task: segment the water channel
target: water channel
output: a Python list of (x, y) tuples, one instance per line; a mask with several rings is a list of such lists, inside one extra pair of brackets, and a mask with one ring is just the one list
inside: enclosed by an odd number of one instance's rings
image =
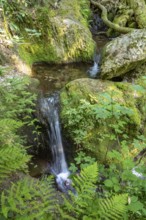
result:
[[(81, 78), (85, 78), (92, 77), (89, 72), (95, 69), (99, 70), (98, 69), (98, 64), (95, 62), (94, 55), (92, 63), (75, 63), (63, 65), (50, 65), (46, 63), (35, 63), (32, 68), (32, 73), (33, 77), (38, 79), (40, 82), (39, 90), (41, 98), (39, 100), (39, 111), (41, 123), (44, 125), (45, 131), (45, 139), (44, 143), (48, 143), (50, 149), (48, 149), (48, 155), (51, 153), (51, 159), (52, 160), (48, 161), (48, 157), (42, 159), (34, 157), (33, 162), (33, 166), (31, 163), (30, 170), (30, 175), (35, 176), (40, 176), (44, 173), (47, 172), (52, 174), (56, 177), (56, 181), (62, 191), (64, 191), (64, 182), (68, 183), (69, 182), (68, 178), (69, 174), (68, 167), (66, 160), (66, 153), (63, 146), (62, 137), (59, 119), (59, 98), (58, 94), (63, 87), (68, 83), (73, 80)], [(95, 55), (100, 53), (102, 46), (109, 40), (104, 37), (102, 39), (101, 35), (100, 37), (96, 37), (97, 49), (95, 52)], [(47, 154), (47, 151), (44, 152)]]

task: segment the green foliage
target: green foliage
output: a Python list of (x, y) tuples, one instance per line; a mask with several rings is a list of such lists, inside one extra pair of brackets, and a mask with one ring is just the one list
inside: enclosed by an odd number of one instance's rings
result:
[(7, 190), (3, 191), (1, 197), (1, 210), (0, 217), (5, 219), (20, 220), (27, 220), (29, 215), (29, 220), (40, 219), (38, 220), (57, 219), (108, 219), (115, 220), (122, 219), (126, 219), (127, 207), (127, 195), (116, 195), (111, 198), (102, 199), (98, 197), (96, 190), (98, 171), (97, 164), (95, 163), (91, 165), (82, 169), (80, 175), (74, 176), (73, 181), (73, 186), (76, 192), (76, 194), (70, 193), (68, 197), (62, 196), (63, 200), (60, 204), (55, 198), (56, 198), (52, 183), (52, 179), (48, 178), (40, 180), (36, 180), (29, 177), (26, 177), (21, 180), (17, 181), (16, 183), (12, 183), (11, 187)]
[(38, 220), (43, 220), (52, 219), (52, 215), (53, 215), (56, 202), (57, 202), (55, 198), (55, 192), (52, 186), (52, 180), (49, 178), (44, 179), (40, 181), (25, 177), (25, 178), (12, 185), (10, 189), (6, 191), (3, 192), (1, 198), (1, 211), (3, 215), (6, 219), (20, 220), (26, 220), (29, 216), (29, 220), (40, 219)]
[[(63, 119), (68, 132), (79, 148), (83, 150), (83, 148), (89, 153), (96, 156), (101, 161), (98, 155), (104, 151), (104, 142), (107, 146), (105, 153), (104, 159), (102, 164), (99, 164), (99, 171), (100, 177), (97, 184), (99, 189), (98, 194), (100, 196), (110, 198), (120, 193), (129, 195), (128, 218), (129, 220), (138, 219), (146, 219), (146, 192), (145, 179), (136, 177), (132, 172), (133, 168), (145, 177), (146, 176), (145, 159), (145, 155), (140, 155), (138, 154), (146, 148), (145, 129), (142, 127), (145, 126), (145, 82), (138, 85), (128, 85), (130, 88), (127, 89), (127, 85), (120, 83), (117, 86), (118, 90), (115, 91), (111, 86), (109, 91), (103, 92), (99, 92), (97, 97), (90, 95), (85, 91), (80, 89), (81, 93), (77, 97), (77, 93), (72, 90), (77, 87), (69, 87), (69, 92), (67, 89), (67, 95), (64, 100), (63, 106), (64, 108), (62, 114)], [(72, 165), (72, 169), (77, 170), (77, 165)], [(82, 160), (79, 156), (76, 161), (77, 163)], [(87, 98), (85, 99), (81, 99), (82, 95)], [(82, 163), (85, 163), (84, 159)], [(144, 82), (144, 77), (142, 81)], [(107, 140), (107, 142), (103, 141)]]
[(19, 132), (21, 128), (25, 125), (30, 126), (28, 125), (32, 123), (31, 118), (31, 114), (34, 110), (32, 109), (34, 105), (34, 101), (36, 96), (31, 94), (28, 90), (29, 80), (28, 78), (17, 78), (1, 77), (0, 92), (1, 97), (0, 102), (1, 109), (0, 107), (0, 182), (2, 183), (6, 178), (12, 174), (16, 173), (18, 171), (27, 171), (27, 163), (30, 159), (30, 156), (27, 155), (26, 149), (23, 145), (25, 140), (20, 136)]
[[(26, 6), (27, 6), (27, 2), (25, 0), (21, 1), (21, 5), (19, 0), (14, 1), (16, 0), (8, 1), (10, 0), (1, 0), (0, 5), (1, 9), (2, 7), (3, 16), (5, 24), (5, 27), (8, 35), (12, 35), (12, 31), (14, 33), (18, 33), (20, 29), (18, 24), (25, 22), (28, 18), (27, 14), (25, 10)], [(15, 17), (15, 21), (14, 23), (14, 19)], [(8, 21), (8, 25), (7, 23)], [(9, 29), (8, 27), (9, 25)]]
[(126, 213), (127, 211), (127, 206), (126, 208), (127, 200), (127, 194), (124, 194), (120, 195), (116, 195), (109, 199), (104, 199), (100, 200), (99, 205), (100, 212), (101, 218), (102, 219), (116, 220), (119, 219), (127, 219)]
[[(87, 61), (92, 57), (94, 50), (95, 46), (88, 28), (88, 23), (86, 20), (85, 16), (83, 17), (81, 12), (85, 11), (89, 11), (89, 0), (86, 5), (83, 0), (82, 9), (79, 1), (74, 0), (73, 3), (66, 0), (58, 2), (57, 0), (42, 0), (32, 1), (28, 0), (20, 1), (15, 1), (3, 0), (2, 9), (4, 20), (4, 26), (8, 37), (16, 43), (20, 57), (28, 64), (30, 65), (41, 60), (52, 63), (73, 62), (71, 61), (77, 60), (81, 61), (82, 60)], [(59, 21), (61, 18), (66, 22), (69, 22), (70, 28), (63, 28), (67, 25), (62, 21), (61, 25)], [(78, 21), (82, 24), (80, 25), (73, 21)], [(74, 20), (70, 23), (69, 19)], [(68, 18), (69, 20), (64, 20), (64, 18)], [(58, 16), (61, 17), (58, 21)]]
[(5, 68), (4, 67), (0, 65), (0, 76), (4, 76), (3, 75), (5, 71)]
[(28, 34), (30, 37), (35, 37), (33, 36), (37, 37), (40, 37), (41, 36), (41, 32), (40, 34), (36, 29), (31, 29), (25, 28), (25, 30)]
[(132, 173), (132, 171), (135, 166), (135, 170), (145, 176), (146, 171), (144, 159), (139, 161), (137, 165), (136, 164), (133, 160), (134, 155), (146, 147), (146, 139), (142, 137), (139, 137), (139, 139), (135, 139), (132, 145), (134, 146), (130, 147), (126, 141), (121, 142), (121, 150), (119, 151), (113, 150), (109, 153), (110, 161), (110, 165), (106, 168), (102, 165), (99, 166), (100, 173), (107, 179), (103, 181), (103, 191), (104, 191), (106, 195), (110, 196), (114, 195), (118, 193), (128, 193), (129, 195), (129, 204), (128, 208), (129, 212), (129, 219), (144, 219), (146, 216), (146, 202), (145, 200), (146, 196), (146, 192), (145, 179), (142, 179), (136, 176)]
[(81, 151), (79, 152), (78, 152), (76, 157), (74, 159), (75, 163), (70, 163), (70, 167), (69, 170), (73, 172), (73, 173), (77, 171), (78, 170), (84, 169), (83, 168), (88, 166), (94, 163), (95, 162), (95, 158), (88, 156), (82, 151)]
[(103, 199), (99, 198), (96, 191), (97, 175), (98, 173), (97, 164), (95, 163), (91, 165), (82, 169), (81, 173), (75, 177), (74, 177), (73, 181), (76, 192), (75, 194), (70, 193), (70, 197), (69, 199), (65, 198), (65, 202), (63, 207), (61, 207), (60, 212), (62, 219), (113, 219), (117, 220), (120, 219), (124, 219), (125, 216), (126, 218), (127, 206), (126, 208), (127, 200), (127, 195), (116, 195), (111, 198), (107, 198)]
[(95, 151), (95, 146), (93, 146), (93, 143), (103, 142), (106, 138), (110, 141), (114, 140), (119, 142), (120, 137), (121, 138), (126, 134), (130, 135), (133, 131), (129, 129), (129, 126), (126, 128), (127, 125), (132, 125), (137, 123), (134, 118), (135, 112), (132, 108), (127, 107), (124, 103), (117, 101), (118, 94), (113, 91), (108, 93), (106, 92), (101, 94), (97, 97), (90, 95), (89, 100), (81, 99), (79, 104), (76, 106), (71, 108), (67, 106), (65, 112), (63, 112), (63, 116), (65, 123), (66, 128), (68, 129), (68, 133), (70, 133), (72, 138), (75, 140), (76, 144), (83, 144), (87, 149), (91, 151)]
[(91, 195), (94, 193), (95, 189), (95, 184), (97, 180), (98, 172), (97, 163), (95, 163), (82, 169), (80, 174), (79, 176), (75, 176), (73, 180), (74, 184), (76, 187), (77, 194), (82, 192), (83, 194), (82, 193), (81, 198), (82, 196), (84, 201), (84, 195), (86, 199), (87, 194), (85, 193), (89, 193)]
[[(24, 43), (24, 38), (26, 34), (31, 39), (32, 37), (39, 38), (41, 34), (40, 32), (33, 28), (34, 27), (29, 28), (32, 21), (29, 10), (30, 5), (31, 7), (32, 2), (28, 0), (18, 1), (20, 0), (15, 1), (3, 0), (1, 0), (0, 7), (2, 8), (4, 20), (5, 22), (5, 28), (8, 36), (13, 39), (14, 42), (15, 40), (15, 43)], [(25, 24), (27, 28), (24, 28), (23, 25), (25, 26)], [(35, 3), (36, 4), (37, 4), (36, 0)]]
[(91, 14), (90, 5), (88, 4), (90, 4), (88, 0), (80, 0), (81, 9), (81, 13), (83, 17), (84, 17), (87, 22), (89, 22), (90, 18), (91, 18)]
[(2, 79), (3, 81), (0, 86), (0, 94), (1, 98), (0, 103), (1, 107), (0, 112), (0, 118), (14, 118), (12, 119), (18, 118), (19, 115), (21, 115), (21, 118), (24, 119), (24, 115), (29, 115), (33, 112), (32, 108), (35, 104), (34, 105), (34, 100), (36, 96), (37, 95), (34, 95), (30, 92), (28, 91), (28, 87), (30, 83), (30, 81), (28, 77), (17, 77), (12, 78), (4, 78)]
[(31, 115), (34, 111), (33, 108), (35, 104), (36, 96), (29, 91), (30, 81), (28, 77), (12, 77), (8, 76), (1, 77), (0, 92), (1, 99), (0, 100), (1, 109), (0, 110), (0, 182), (2, 189), (5, 188), (5, 190), (1, 193), (1, 202), (0, 219), (6, 219), (23, 220), (28, 219), (28, 215), (30, 220), (37, 219), (52, 219), (51, 214), (54, 210), (55, 204), (54, 206), (55, 197), (54, 190), (52, 187), (52, 181), (48, 179), (43, 179), (42, 181), (34, 180), (29, 177), (25, 177), (18, 181), (18, 173), (23, 172), (27, 173), (28, 169), (27, 165), (30, 158), (24, 146), (24, 138), (20, 134), (20, 129), (22, 129), (24, 125), (29, 126), (35, 122), (31, 119)]
[(27, 162), (28, 162), (30, 158), (26, 153), (24, 149), (18, 147), (12, 146), (8, 146), (10, 147), (7, 147), (0, 149), (0, 183), (1, 183), (11, 174), (15, 173), (19, 171), (26, 171), (27, 169)]

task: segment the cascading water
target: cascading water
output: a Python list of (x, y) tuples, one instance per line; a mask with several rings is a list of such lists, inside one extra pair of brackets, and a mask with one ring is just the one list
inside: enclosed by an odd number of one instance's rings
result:
[(96, 78), (100, 71), (100, 69), (99, 65), (101, 56), (100, 54), (96, 54), (94, 57), (94, 63), (92, 67), (91, 66), (87, 72), (90, 78)]
[(46, 126), (48, 137), (52, 154), (52, 162), (50, 168), (51, 174), (55, 175), (57, 184), (59, 189), (64, 192), (66, 192), (71, 186), (71, 181), (68, 177), (70, 173), (69, 172), (66, 161), (62, 142), (59, 119), (59, 107), (58, 109), (59, 103), (59, 97), (58, 93), (54, 93), (53, 95), (47, 98), (41, 98), (40, 101), (40, 109), (42, 117), (43, 122)]

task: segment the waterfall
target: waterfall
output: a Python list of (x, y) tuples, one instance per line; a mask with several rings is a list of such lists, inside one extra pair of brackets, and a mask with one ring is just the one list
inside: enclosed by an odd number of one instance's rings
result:
[(101, 55), (100, 54), (96, 54), (95, 56), (94, 54), (94, 63), (92, 67), (91, 66), (87, 72), (90, 78), (96, 78), (100, 71), (99, 62), (100, 64)]
[(45, 123), (47, 131), (49, 141), (52, 154), (52, 162), (50, 168), (51, 174), (55, 175), (57, 184), (59, 189), (64, 192), (68, 189), (67, 188), (71, 185), (71, 181), (68, 177), (70, 173), (69, 172), (66, 161), (64, 151), (61, 134), (59, 119), (59, 107), (58, 109), (59, 103), (59, 97), (58, 93), (54, 93), (53, 95), (47, 98), (41, 98), (40, 101), (40, 108), (42, 120)]

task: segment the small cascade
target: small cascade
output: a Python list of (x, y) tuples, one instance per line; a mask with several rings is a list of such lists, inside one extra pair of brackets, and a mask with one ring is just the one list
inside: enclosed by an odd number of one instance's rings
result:
[(71, 184), (71, 180), (69, 178), (68, 180), (69, 173), (70, 174), (68, 169), (65, 157), (61, 134), (60, 128), (59, 117), (59, 97), (58, 93), (54, 93), (53, 95), (47, 98), (41, 98), (40, 103), (40, 108), (42, 120), (46, 127), (49, 141), (52, 154), (52, 162), (50, 168), (51, 174), (55, 175), (57, 184), (59, 189), (64, 192), (66, 192), (69, 188)]
[(94, 57), (94, 63), (92, 67), (91, 66), (87, 72), (90, 78), (97, 78), (98, 75), (100, 71), (99, 62), (100, 64), (100, 58), (101, 58), (100, 54), (96, 54)]
[(136, 171), (137, 166), (136, 168), (135, 166), (132, 170), (132, 174), (133, 174), (140, 179), (146, 179), (145, 175), (144, 177), (143, 174)]

